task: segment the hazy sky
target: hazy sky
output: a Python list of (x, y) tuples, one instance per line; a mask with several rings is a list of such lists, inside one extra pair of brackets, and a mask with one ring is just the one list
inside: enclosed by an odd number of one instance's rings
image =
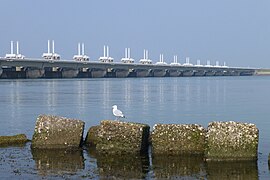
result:
[(92, 60), (97, 60), (103, 53), (103, 45), (110, 45), (110, 54), (118, 62), (124, 55), (124, 47), (131, 47), (131, 55), (137, 62), (143, 55), (143, 49), (149, 49), (149, 56), (154, 62), (158, 60), (160, 53), (164, 53), (164, 60), (170, 63), (173, 59), (173, 55), (177, 54), (181, 64), (186, 56), (190, 57), (192, 64), (199, 58), (204, 65), (208, 59), (213, 63), (217, 60), (221, 62), (226, 61), (228, 65), (235, 66), (270, 67), (270, 0), (172, 0), (138, 0), (134, 1), (122, 0), (23, 0), (1, 0), (0, 5), (0, 56), (4, 56), (10, 49), (10, 40), (20, 40), (21, 53), (28, 57), (40, 57), (43, 52), (47, 51), (47, 39), (54, 39), (56, 52), (62, 55), (62, 59), (71, 59), (77, 52), (77, 42), (85, 42), (85, 50)]

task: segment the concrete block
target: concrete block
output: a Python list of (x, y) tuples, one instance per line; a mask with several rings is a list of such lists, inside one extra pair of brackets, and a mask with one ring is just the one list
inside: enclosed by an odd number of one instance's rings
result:
[(85, 145), (90, 146), (94, 146), (94, 148), (97, 144), (99, 139), (98, 138), (98, 134), (100, 126), (93, 126), (91, 127), (90, 127), (87, 133), (85, 141)]
[(35, 129), (32, 140), (32, 148), (49, 149), (68, 148), (66, 149), (73, 148), (78, 148), (82, 145), (84, 126), (85, 123), (83, 121), (79, 120), (70, 119), (63, 117), (48, 115), (40, 115), (37, 119)]
[(259, 135), (259, 131), (254, 124), (241, 123), (230, 121), (228, 122), (213, 122), (209, 123), (208, 128), (207, 136), (208, 146), (206, 150), (206, 156), (207, 160), (256, 160), (257, 158), (258, 143)]
[(28, 140), (25, 134), (17, 134), (19, 135), (9, 136), (0, 136), (0, 146), (18, 145), (20, 145), (26, 143)]
[(196, 124), (183, 125), (175, 124), (157, 124), (153, 127), (153, 131), (151, 135), (152, 147), (153, 154), (165, 154), (169, 155), (192, 154), (203, 154), (205, 150), (206, 144), (205, 137), (206, 133), (205, 129), (201, 126)]
[(100, 128), (98, 132), (98, 142), (96, 146), (96, 148), (99, 153), (118, 154), (128, 154), (133, 153), (138, 154), (138, 153), (142, 154), (147, 153), (148, 149), (148, 145), (149, 131), (150, 127), (148, 125), (144, 124), (135, 123), (129, 122), (114, 121), (108, 120), (102, 120), (101, 123)]

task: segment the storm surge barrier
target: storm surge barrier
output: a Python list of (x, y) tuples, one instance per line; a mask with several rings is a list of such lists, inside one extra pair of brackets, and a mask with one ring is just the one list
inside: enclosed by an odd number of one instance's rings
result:
[(255, 75), (258, 69), (252, 68), (233, 67), (213, 66), (208, 67), (206, 66), (192, 66), (160, 64), (149, 64), (127, 63), (88, 61), (55, 60), (47, 59), (16, 59), (0, 58), (0, 78), (3, 79), (32, 78), (115, 78), (138, 77), (178, 77), (201, 76), (250, 76)]

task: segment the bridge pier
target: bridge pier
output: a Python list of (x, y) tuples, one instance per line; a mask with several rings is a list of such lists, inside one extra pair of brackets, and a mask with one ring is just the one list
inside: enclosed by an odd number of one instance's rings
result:
[(179, 77), (181, 75), (181, 71), (174, 69), (169, 71), (169, 76), (172, 77)]
[(94, 78), (102, 78), (106, 76), (107, 72), (107, 70), (105, 69), (97, 68), (93, 68), (89, 71), (91, 72), (91, 77)]
[(44, 77), (45, 73), (45, 69), (39, 68), (32, 68), (28, 67), (30, 68), (26, 68), (26, 78), (30, 78), (31, 79)]
[(194, 76), (205, 76), (205, 71), (203, 70), (195, 70), (194, 72)]
[(76, 77), (81, 78), (90, 78), (91, 77), (91, 73), (89, 68), (80, 68), (78, 74), (78, 76)]
[(194, 75), (194, 71), (192, 70), (184, 70), (182, 74), (183, 77), (189, 77)]
[(240, 72), (238, 71), (236, 71), (232, 70), (231, 72), (231, 76), (240, 76)]
[(3, 72), (3, 70), (0, 66), (0, 78), (2, 74)]
[(152, 70), (150, 69), (137, 69), (135, 70), (136, 72), (136, 77), (151, 77), (152, 75)]
[(79, 70), (78, 69), (68, 68), (62, 68), (61, 70), (62, 74), (62, 78), (76, 78), (78, 76)]
[(215, 76), (215, 73), (217, 73), (213, 70), (209, 70), (205, 72), (205, 76)]
[(124, 78), (128, 77), (129, 73), (129, 69), (115, 69), (115, 74), (116, 78)]
[(167, 69), (154, 69), (153, 72), (153, 76), (156, 77), (165, 77), (167, 72)]
[(216, 71), (215, 76), (223, 76), (224, 74), (224, 72), (222, 71)]
[(134, 69), (129, 69), (129, 72), (128, 77), (136, 77), (136, 73)]
[(59, 67), (48, 67), (43, 69), (45, 69), (45, 78), (62, 78), (62, 73)]

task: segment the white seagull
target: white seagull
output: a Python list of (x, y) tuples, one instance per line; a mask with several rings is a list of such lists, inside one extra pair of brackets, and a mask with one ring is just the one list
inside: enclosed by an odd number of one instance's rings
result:
[(117, 109), (117, 105), (114, 105), (112, 106), (113, 110), (112, 111), (114, 116), (116, 117), (116, 120), (119, 120), (119, 118), (125, 118), (124, 114), (122, 113), (123, 112)]

